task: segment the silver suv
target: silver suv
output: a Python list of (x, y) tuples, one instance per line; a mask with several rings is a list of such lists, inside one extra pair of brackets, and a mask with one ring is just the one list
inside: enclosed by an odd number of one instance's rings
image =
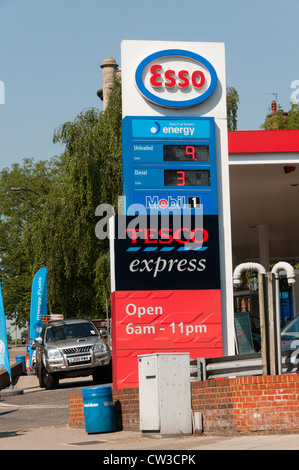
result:
[(89, 320), (73, 319), (68, 319), (61, 321), (56, 321), (45, 325), (42, 331), (40, 338), (35, 339), (36, 349), (36, 373), (39, 380), (39, 386), (43, 388), (50, 389), (58, 388), (59, 379), (64, 378), (85, 376), (92, 375), (95, 382), (111, 382), (111, 353), (110, 349), (106, 343), (101, 337), (95, 326)]

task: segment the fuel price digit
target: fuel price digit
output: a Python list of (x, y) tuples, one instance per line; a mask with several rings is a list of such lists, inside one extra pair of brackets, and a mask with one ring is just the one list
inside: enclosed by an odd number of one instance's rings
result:
[(197, 161), (197, 159), (195, 153), (195, 147), (193, 146), (186, 146), (186, 147), (185, 151), (188, 156), (191, 156), (193, 161)]

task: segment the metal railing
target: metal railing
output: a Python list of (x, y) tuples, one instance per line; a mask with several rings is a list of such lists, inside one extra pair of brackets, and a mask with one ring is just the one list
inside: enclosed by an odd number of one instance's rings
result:
[[(262, 360), (261, 353), (251, 353), (242, 355), (211, 358), (206, 358), (190, 359), (190, 377), (191, 381), (202, 381), (210, 379), (219, 378), (236, 377), (262, 375)], [(282, 351), (282, 374), (299, 373), (299, 365), (297, 357), (299, 350), (293, 351)]]

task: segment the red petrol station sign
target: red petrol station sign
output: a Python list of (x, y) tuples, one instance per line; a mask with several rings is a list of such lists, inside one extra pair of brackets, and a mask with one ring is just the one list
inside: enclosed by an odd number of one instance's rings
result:
[[(194, 215), (182, 221), (181, 216), (169, 214), (167, 219), (153, 218), (149, 215), (130, 216), (122, 215), (115, 216), (113, 228), (114, 238), (111, 242), (112, 260), (112, 277), (114, 281), (114, 287), (111, 297), (112, 321), (113, 385), (117, 388), (138, 387), (138, 355), (150, 354), (160, 352), (188, 352), (191, 358), (222, 356), (222, 329), (218, 242), (218, 229), (217, 216), (206, 216), (198, 219)], [(182, 227), (179, 222), (184, 222)]]
[[(232, 339), (230, 332), (232, 323), (229, 290), (233, 285), (227, 281), (227, 273), (231, 272), (229, 244), (223, 243), (229, 233), (229, 207), (224, 205), (230, 190), (227, 183), (226, 116), (225, 91), (225, 65), (223, 44), (191, 43), (188, 51), (185, 43), (138, 41), (124, 41), (122, 45), (122, 78), (123, 205), (124, 215), (115, 216), (110, 226), (111, 258), (111, 303), (113, 370), (113, 387), (118, 388), (138, 387), (138, 356), (156, 353), (188, 353), (192, 359), (220, 356), (231, 349)], [(119, 237), (120, 224), (123, 230)], [(224, 288), (227, 296), (221, 295)], [(219, 177), (222, 184), (216, 184)]]
[(222, 356), (221, 294), (219, 289), (212, 290), (189, 291), (175, 290), (147, 291), (116, 291), (112, 293), (112, 331), (117, 332), (113, 337), (113, 383), (115, 388), (128, 388), (138, 386), (138, 355), (160, 352), (189, 352), (191, 358)]

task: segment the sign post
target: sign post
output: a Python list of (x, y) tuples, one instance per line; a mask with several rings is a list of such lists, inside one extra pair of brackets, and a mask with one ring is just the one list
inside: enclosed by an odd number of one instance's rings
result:
[(7, 334), (7, 330), (6, 325), (4, 308), (1, 284), (0, 285), (0, 366), (4, 368), (8, 373), (10, 377), (10, 382), (12, 378), (11, 373), (8, 345)]
[(159, 352), (189, 352), (191, 358), (220, 356), (234, 353), (233, 295), (232, 278), (226, 108), (226, 96), (224, 46), (218, 43), (181, 43), (150, 41), (123, 41), (122, 46), (122, 59), (123, 121), (122, 125), (123, 161), (124, 216), (119, 216), (113, 220), (111, 250), (113, 359), (114, 369), (113, 383), (116, 388), (138, 386), (138, 355)]
[[(42, 317), (47, 314), (47, 268), (43, 267), (38, 270), (34, 277), (32, 284), (31, 296), (30, 317), (30, 344), (32, 344), (32, 341), (39, 336), (43, 328), (43, 324)], [(33, 350), (34, 349), (30, 348), (29, 359), (29, 365), (32, 362)]]

